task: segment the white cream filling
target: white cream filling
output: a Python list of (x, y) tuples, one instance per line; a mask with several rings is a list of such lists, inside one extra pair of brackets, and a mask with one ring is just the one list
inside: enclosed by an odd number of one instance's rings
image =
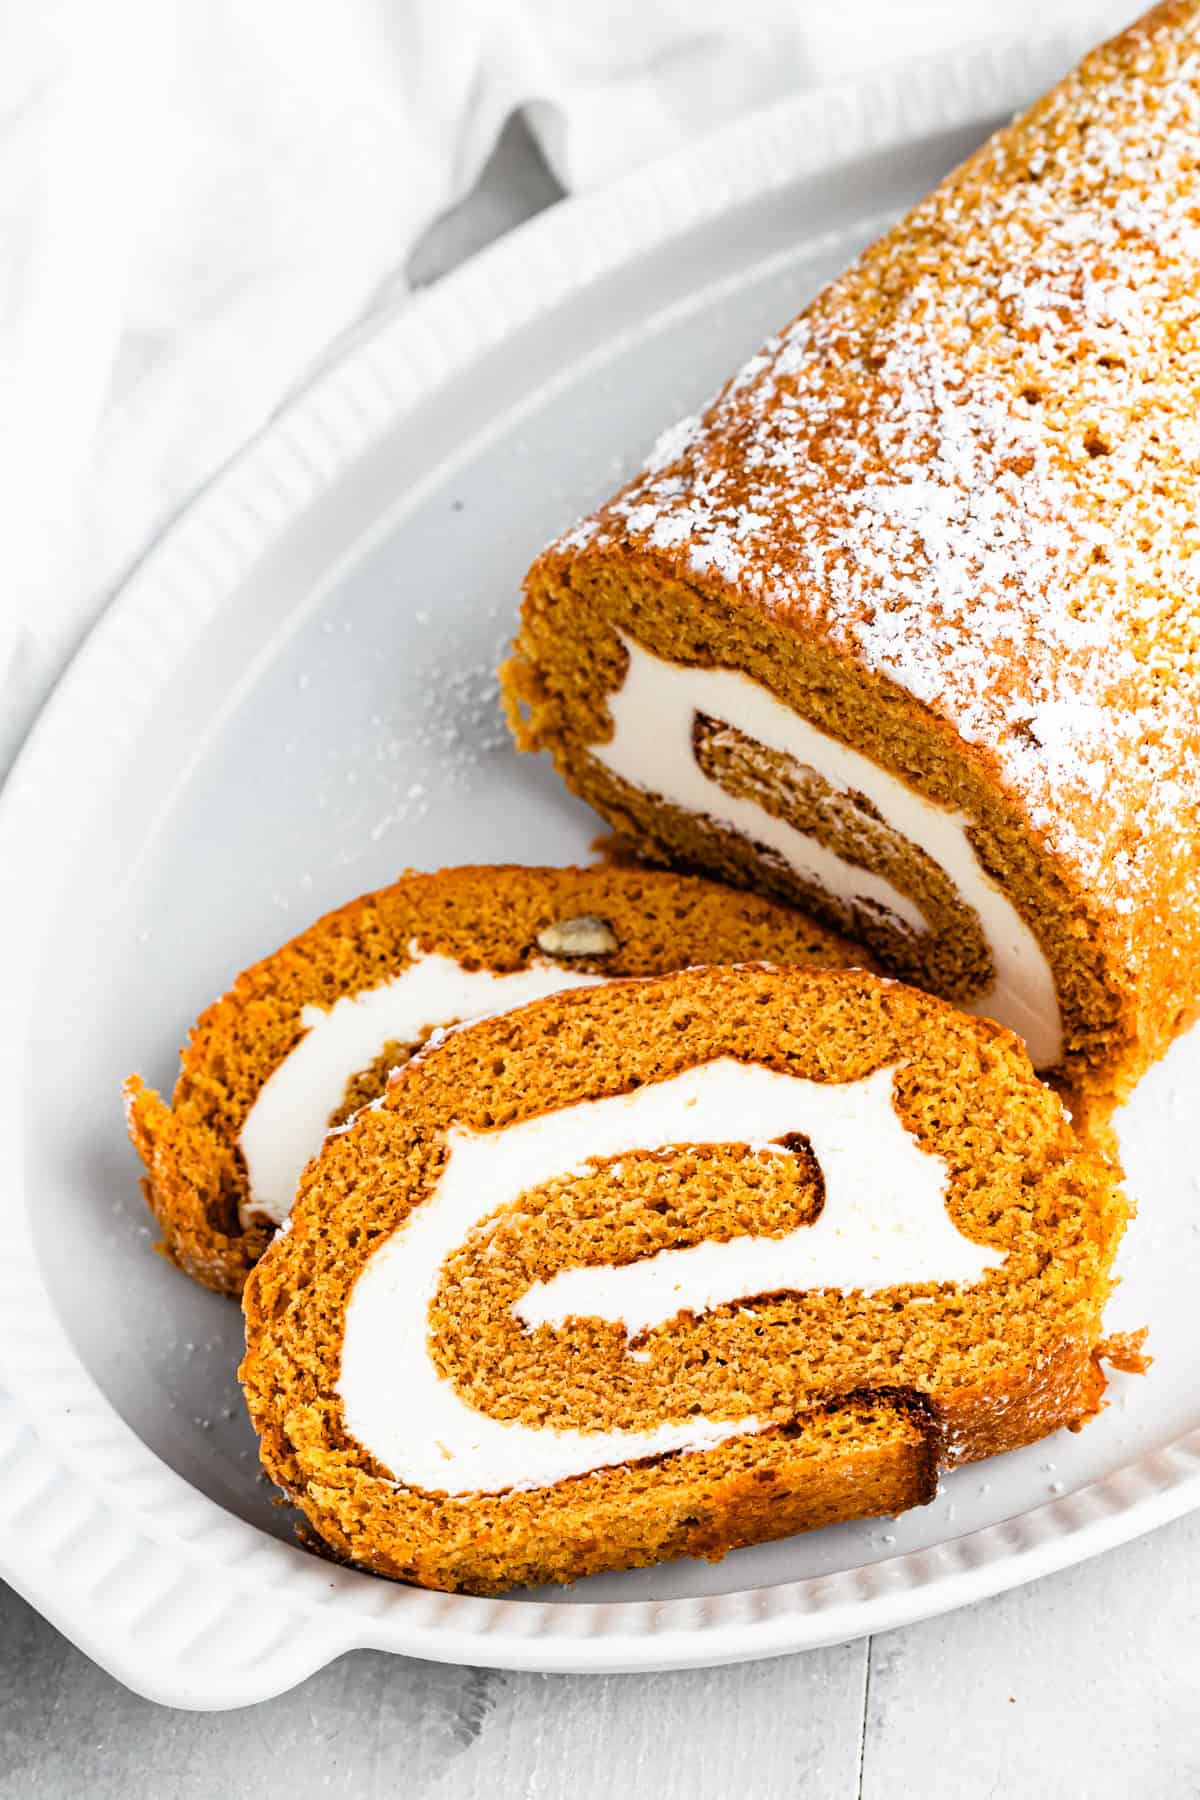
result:
[(605, 977), (542, 961), (507, 974), (467, 969), (451, 957), (423, 953), (410, 944), (411, 961), (399, 974), (371, 989), (339, 998), (330, 1009), (308, 1004), (300, 1015), (306, 1033), (264, 1084), (244, 1121), (239, 1138), (248, 1176), (248, 1196), (240, 1208), (243, 1228), (255, 1217), (281, 1224), (290, 1212), (299, 1179), (309, 1160), (319, 1151), (351, 1077), (371, 1065), (387, 1042), (417, 1043), (427, 1028), (511, 1009), (564, 989), (599, 984)]
[(833, 1287), (867, 1292), (926, 1282), (973, 1284), (1004, 1260), (1004, 1253), (969, 1241), (954, 1225), (945, 1206), (948, 1172), (943, 1158), (920, 1148), (894, 1109), (892, 1067), (855, 1082), (825, 1085), (723, 1057), (625, 1095), (586, 1101), (494, 1131), (449, 1130), (443, 1174), (430, 1194), (374, 1253), (359, 1276), (347, 1307), (338, 1386), (347, 1430), (403, 1484), (458, 1493), (538, 1488), (597, 1469), (665, 1452), (702, 1450), (733, 1436), (766, 1428), (759, 1419), (712, 1420), (694, 1417), (642, 1431), (589, 1432), (540, 1428), (492, 1418), (465, 1403), (429, 1356), (429, 1313), (446, 1259), (485, 1218), (552, 1178), (586, 1173), (593, 1160), (687, 1143), (743, 1143), (759, 1154), (789, 1155), (775, 1140), (798, 1131), (807, 1137), (822, 1171), (826, 1199), (817, 1221), (783, 1237), (745, 1238), (669, 1251), (623, 1266), (567, 1270), (528, 1289), (511, 1310), (528, 1327), (580, 1314), (620, 1322), (631, 1336), (685, 1310), (700, 1313), (742, 1298), (793, 1288)]
[(1062, 1059), (1062, 1028), (1054, 977), (1040, 945), (1003, 890), (983, 868), (967, 835), (971, 818), (926, 799), (869, 758), (818, 729), (740, 671), (687, 667), (659, 658), (631, 639), (623, 639), (630, 660), (623, 686), (607, 698), (615, 733), (609, 743), (591, 746), (591, 755), (621, 778), (690, 811), (711, 817), (778, 853), (801, 879), (817, 884), (844, 903), (866, 902), (881, 906), (912, 932), (929, 930), (920, 909), (882, 876), (854, 865), (750, 799), (731, 795), (701, 769), (694, 754), (693, 725), (697, 712), (716, 717), (765, 746), (812, 768), (838, 792), (864, 794), (890, 829), (921, 849), (943, 870), (963, 902), (976, 913), (996, 977), (990, 989), (967, 1003), (967, 1010), (990, 1017), (1022, 1034), (1035, 1066), (1051, 1067)]

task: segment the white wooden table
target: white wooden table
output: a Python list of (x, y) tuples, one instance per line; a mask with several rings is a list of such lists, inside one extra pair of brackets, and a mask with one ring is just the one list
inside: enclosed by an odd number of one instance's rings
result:
[(275, 1701), (235, 1713), (195, 1714), (163, 1710), (122, 1690), (14, 1596), (0, 1594), (0, 1797), (4, 1800), (238, 1800), (342, 1794), (357, 1800), (652, 1800), (1036, 1800), (1186, 1800), (1200, 1790), (1200, 1521), (1200, 1514), (1089, 1564), (940, 1620), (834, 1649), (726, 1669), (650, 1676), (546, 1677), (424, 1664), (373, 1652), (355, 1652)]
[[(235, 1714), (200, 1715), (166, 1711), (127, 1693), (0, 1585), (0, 1800), (213, 1800), (402, 1795), (415, 1800), (764, 1800), (795, 1796), (810, 1800), (983, 1800), (1181, 1800), (1200, 1795), (1200, 1518), (1198, 1514), (1099, 1560), (969, 1610), (871, 1640), (783, 1660), (694, 1673), (632, 1677), (540, 1677), (428, 1665), (363, 1651), (347, 1657), (278, 1700)], [(557, 195), (553, 182), (523, 131), (509, 129), (476, 195), (431, 233), (412, 261), (413, 279), (428, 280)]]

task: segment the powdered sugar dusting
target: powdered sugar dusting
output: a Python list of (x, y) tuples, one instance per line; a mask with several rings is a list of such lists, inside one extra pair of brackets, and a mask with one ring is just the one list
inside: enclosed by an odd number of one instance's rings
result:
[(683, 455), (700, 434), (701, 422), (699, 416), (693, 415), (679, 421), (662, 434), (656, 443), (646, 463), (647, 472), (656, 473), (674, 462)]
[(1200, 177), (1200, 0), (1155, 16), (1094, 56), (1032, 112), (996, 137), (744, 367), (703, 416), (665, 433), (644, 473), (620, 497), (561, 541), (558, 550), (628, 546), (702, 586), (727, 588), (831, 641), (950, 721), (962, 737), (985, 750), (1046, 846), (1121, 914), (1141, 896), (1193, 893), (1200, 815)]

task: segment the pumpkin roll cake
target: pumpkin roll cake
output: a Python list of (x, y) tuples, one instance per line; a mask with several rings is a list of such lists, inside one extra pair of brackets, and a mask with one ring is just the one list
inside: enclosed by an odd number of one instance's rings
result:
[(1022, 1445), (1093, 1415), (1101, 1400), (1101, 1316), (1126, 1210), (1108, 1163), (1076, 1138), (1059, 1098), (1037, 1079), (1015, 1035), (872, 973), (742, 966), (696, 969), (557, 994), (433, 1039), (326, 1145), (304, 1174), (290, 1219), (251, 1274), (245, 1293), (247, 1348), (241, 1378), (266, 1469), (336, 1555), (386, 1577), (482, 1594), (689, 1555), (716, 1558), (735, 1547), (839, 1521), (900, 1512), (932, 1498), (941, 1468)]
[(504, 693), (519, 746), (550, 751), (563, 778), (647, 857), (796, 900), (864, 939), (891, 972), (1020, 1032), (1036, 1066), (1092, 1093), (1120, 1095), (1196, 1013), (1200, 989), (1200, 327), (1200, 4), (1166, 4), (1107, 45), (972, 156), (738, 372), (703, 413), (667, 431), (642, 472), (616, 497), (549, 547), (532, 568)]
[(290, 1208), (298, 1179), (328, 1130), (382, 1090), (390, 1071), (434, 1030), (481, 1013), (517, 1006), (559, 989), (594, 985), (610, 977), (656, 974), (695, 964), (763, 960), (784, 964), (843, 967), (870, 963), (870, 956), (796, 910), (699, 880), (633, 868), (546, 868), (462, 867), (406, 877), (335, 911), (242, 975), (193, 1027), (170, 1106), (135, 1075), (125, 1084), (129, 1133), (147, 1171), (142, 1188), (162, 1231), (162, 1249), (181, 1269), (206, 1286), (235, 1295)]

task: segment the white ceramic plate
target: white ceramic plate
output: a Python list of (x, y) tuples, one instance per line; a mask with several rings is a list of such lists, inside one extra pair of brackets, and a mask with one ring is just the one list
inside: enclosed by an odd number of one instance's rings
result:
[(611, 191), (555, 208), (374, 331), (284, 413), (153, 550), (59, 687), (0, 805), (0, 913), (4, 1006), (0, 1051), (0, 1375), (0, 1571), (94, 1658), (141, 1692), (176, 1705), (227, 1707), (276, 1693), (350, 1647), (373, 1646), (444, 1660), (551, 1670), (661, 1668), (765, 1656), (892, 1626), (998, 1590), (1116, 1543), (1200, 1503), (1200, 1399), (1193, 1390), (1200, 1256), (1193, 1123), (1200, 1042), (1183, 1043), (1140, 1089), (1124, 1134), (1133, 1186), (1143, 1203), (1113, 1324), (1152, 1322), (1157, 1363), (1146, 1379), (1115, 1379), (1112, 1406), (1089, 1430), (955, 1475), (933, 1505), (893, 1523), (841, 1528), (735, 1554), (718, 1566), (686, 1563), (499, 1602), (421, 1593), (325, 1565), (290, 1542), (292, 1522), (261, 1481), (235, 1383), (241, 1316), (152, 1257), (117, 1088), (132, 1067), (168, 1086), (184, 1027), (237, 970), (330, 906), (415, 864), (585, 858), (596, 823), (537, 762), (512, 755), (496, 711), (493, 672), (524, 567), (542, 542), (631, 471), (659, 428), (701, 401), (745, 354), (1003, 117), (1067, 65), (1075, 45), (957, 60), (776, 108)]

